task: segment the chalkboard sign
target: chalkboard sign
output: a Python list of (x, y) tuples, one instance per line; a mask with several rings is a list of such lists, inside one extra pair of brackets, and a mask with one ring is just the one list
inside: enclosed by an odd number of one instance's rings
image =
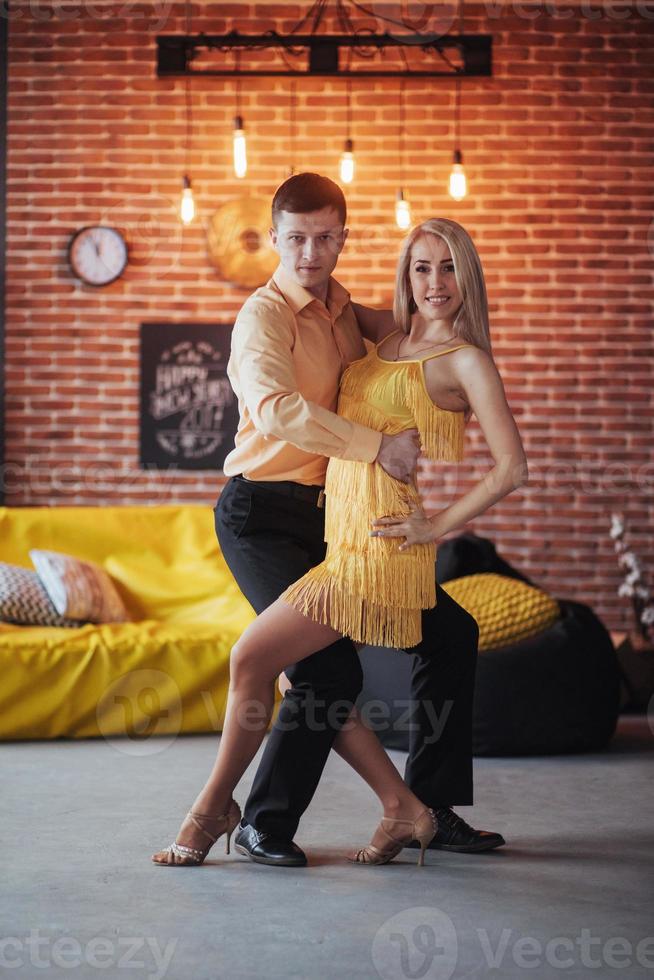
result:
[(143, 323), (140, 332), (141, 375), (140, 386), (140, 465), (149, 469), (160, 467), (190, 470), (221, 470), (227, 453), (233, 448), (238, 421), (238, 404), (226, 374), (226, 367), (229, 356), (232, 324), (180, 323)]

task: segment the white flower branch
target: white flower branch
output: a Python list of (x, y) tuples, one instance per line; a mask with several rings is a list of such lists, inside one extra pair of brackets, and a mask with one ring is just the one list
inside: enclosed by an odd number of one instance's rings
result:
[(642, 637), (648, 641), (652, 638), (650, 629), (654, 624), (654, 602), (649, 588), (643, 574), (643, 568), (638, 558), (632, 551), (628, 550), (624, 540), (625, 532), (625, 522), (622, 514), (612, 513), (611, 518), (611, 525), (609, 533), (614, 542), (614, 548), (618, 556), (618, 565), (629, 570), (618, 589), (618, 596), (631, 599), (637, 627)]

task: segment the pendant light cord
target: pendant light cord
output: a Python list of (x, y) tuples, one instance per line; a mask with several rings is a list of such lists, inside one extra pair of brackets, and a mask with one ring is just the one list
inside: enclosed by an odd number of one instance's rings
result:
[[(185, 74), (185, 104), (186, 124), (185, 147), (185, 164), (184, 166), (185, 174), (188, 175), (189, 164), (190, 160), (190, 148), (192, 139), (193, 125), (192, 102), (190, 83), (190, 74), (187, 70)], [(192, 31), (192, 16), (190, 0), (185, 0), (186, 35), (191, 37)], [(191, 57), (194, 55), (191, 50)]]
[(241, 89), (240, 66), (240, 55), (241, 53), (239, 49), (235, 49), (236, 74), (235, 83), (235, 103), (236, 115), (239, 119), (242, 115), (241, 110)]
[(404, 189), (405, 183), (405, 108), (404, 104), (405, 86), (405, 78), (400, 78), (399, 105), (399, 133), (400, 155), (400, 174), (401, 188)]
[[(461, 127), (461, 82), (460, 71), (460, 67), (457, 71), (457, 76), (455, 80), (455, 149), (460, 151), (461, 145), (460, 135)], [(465, 0), (459, 0), (459, 35), (462, 36), (464, 29), (464, 6)]]
[(348, 76), (346, 84), (346, 139), (350, 142), (352, 134), (352, 120), (351, 101), (352, 95), (351, 80)]
[(289, 141), (291, 153), (290, 168), (290, 175), (295, 174), (296, 152), (296, 119), (297, 97), (297, 83), (292, 79), (290, 93), (290, 126)]

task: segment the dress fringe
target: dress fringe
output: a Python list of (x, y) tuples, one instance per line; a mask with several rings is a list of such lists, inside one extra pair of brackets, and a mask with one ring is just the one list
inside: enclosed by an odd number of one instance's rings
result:
[[(304, 615), (360, 642), (403, 649), (415, 646), (421, 639), (421, 612), (436, 605), (435, 564), (437, 546), (433, 543), (414, 545), (401, 552), (402, 537), (371, 537), (371, 521), (384, 516), (406, 516), (421, 502), (417, 486), (391, 478), (381, 467), (372, 463), (331, 458), (326, 474), (325, 539), (328, 545), (326, 559), (283, 592), (281, 598)], [(458, 461), (463, 458), (465, 424), (463, 414), (435, 407), (425, 388), (422, 362), (384, 362), (373, 353), (351, 365), (342, 376), (338, 412), (345, 417), (391, 436), (406, 429), (411, 421), (418, 428), (425, 455), (434, 460)]]
[[(323, 564), (312, 570), (291, 586), (282, 594), (281, 599), (312, 620), (329, 626), (357, 642), (400, 649), (406, 649), (417, 645), (422, 639), (421, 618), (421, 608), (411, 608), (375, 602), (346, 590), (342, 582), (337, 580)], [(433, 602), (423, 608), (429, 608), (436, 604), (435, 594)]]

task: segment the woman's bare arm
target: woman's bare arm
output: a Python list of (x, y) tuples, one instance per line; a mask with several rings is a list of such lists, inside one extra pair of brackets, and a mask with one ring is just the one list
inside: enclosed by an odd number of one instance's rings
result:
[(444, 510), (429, 517), (438, 537), (465, 524), (521, 485), (528, 481), (528, 465), (521, 438), (506, 398), (503, 383), (492, 357), (480, 348), (466, 348), (457, 352), (452, 361), (453, 374), (479, 423), (495, 464), (471, 490)]
[[(384, 517), (372, 522), (374, 536), (406, 537), (399, 550), (404, 550), (414, 544), (437, 540), (450, 531), (457, 529), (485, 511), (499, 500), (527, 481), (528, 477), (527, 460), (519, 433), (506, 399), (502, 380), (491, 356), (478, 348), (465, 348), (452, 355), (453, 375), (478, 420), (495, 464), (475, 485), (471, 490), (442, 511), (429, 515), (419, 509), (407, 517)], [(428, 392), (434, 401), (436, 393), (429, 391), (430, 381), (428, 371), (425, 378)]]
[(385, 337), (396, 329), (392, 310), (379, 310), (356, 303), (352, 304), (362, 335), (367, 339), (376, 344), (380, 343)]

